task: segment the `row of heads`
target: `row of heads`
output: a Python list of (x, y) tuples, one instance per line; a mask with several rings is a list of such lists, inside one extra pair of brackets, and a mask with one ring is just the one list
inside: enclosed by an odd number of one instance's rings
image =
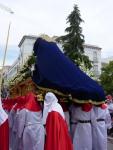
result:
[[(29, 110), (33, 111), (37, 111), (42, 110), (43, 104), (43, 102), (40, 102), (38, 99), (38, 98), (40, 95), (38, 96), (31, 92), (29, 93), (28, 94), (24, 96), (20, 96), (15, 98), (9, 98), (5, 99), (1, 102), (3, 102), (3, 108), (10, 111), (14, 105), (16, 105), (15, 110), (20, 109), (27, 108)], [(55, 94), (51, 92), (47, 92), (44, 97), (44, 103), (48, 104), (46, 105), (51, 105), (58, 102), (60, 103), (64, 111), (66, 111), (70, 108), (68, 107), (73, 103), (69, 101), (67, 102), (63, 101), (62, 98), (60, 100)], [(77, 107), (80, 107), (81, 106), (84, 111), (90, 111), (92, 109), (93, 105), (94, 104), (88, 103), (79, 104), (74, 102), (73, 104)], [(103, 104), (97, 105), (97, 106), (102, 108), (103, 109), (107, 108), (107, 106), (104, 102)]]

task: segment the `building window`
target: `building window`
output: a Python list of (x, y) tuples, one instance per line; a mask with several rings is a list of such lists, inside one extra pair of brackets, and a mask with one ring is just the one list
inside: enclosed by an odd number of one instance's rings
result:
[(93, 68), (95, 76), (96, 75), (98, 75), (99, 74), (98, 69), (98, 65), (96, 65), (94, 64)]
[(93, 61), (96, 62), (98, 61), (97, 56), (97, 52), (95, 50), (93, 53)]

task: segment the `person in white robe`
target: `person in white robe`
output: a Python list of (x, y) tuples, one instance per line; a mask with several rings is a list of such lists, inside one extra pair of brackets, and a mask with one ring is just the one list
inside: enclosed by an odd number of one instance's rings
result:
[(110, 114), (113, 114), (113, 97), (110, 95), (106, 96), (107, 99), (106, 100), (108, 107), (108, 111), (109, 109)]
[(22, 150), (44, 150), (44, 140), (45, 136), (44, 129), (42, 122), (42, 111), (38, 101), (36, 101), (36, 98), (34, 94), (33, 93), (29, 93), (26, 97), (26, 100), (27, 102), (25, 106), (21, 111), (19, 116), (20, 120), (20, 124), (18, 126), (18, 134), (19, 138), (23, 139), (22, 140), (22, 144), (21, 146)]
[(18, 102), (15, 108), (16, 112), (16, 113), (14, 117), (13, 131), (15, 133), (15, 137), (14, 142), (15, 140), (15, 144), (13, 149), (16, 150), (21, 150), (20, 147), (20, 139), (18, 135), (19, 130), (18, 130), (20, 122), (20, 112), (23, 107), (23, 106), (25, 102), (25, 97), (23, 96), (19, 97), (17, 99)]
[(71, 108), (70, 106), (71, 122), (71, 133), (73, 142), (74, 150), (92, 150), (92, 135), (91, 118), (92, 106), (90, 104), (86, 104), (86, 107), (85, 104), (82, 106), (85, 106), (85, 108), (77, 104), (72, 104)]
[(9, 131), (10, 141), (9, 139), (10, 145), (10, 149), (13, 150), (14, 150), (15, 140), (15, 135), (13, 131), (14, 119), (16, 114), (16, 110), (13, 109), (16, 107), (17, 103), (13, 105), (8, 117), (9, 123)]
[(60, 98), (60, 103), (59, 103), (61, 106), (63, 110), (65, 116), (66, 122), (67, 123), (69, 132), (70, 132), (70, 117), (69, 110), (69, 106), (67, 102), (63, 102), (62, 98), (61, 100)]
[(17, 119), (19, 110), (18, 106), (18, 102), (17, 104), (15, 104), (11, 112), (12, 118), (12, 137), (11, 144), (12, 142), (11, 146), (12, 144), (12, 150), (18, 150), (18, 144), (17, 131), (17, 126), (18, 124)]
[(66, 124), (65, 116), (63, 110), (61, 106), (58, 102), (58, 100), (56, 96), (51, 92), (47, 92), (49, 93), (46, 93), (44, 102), (43, 117), (43, 123), (45, 126), (46, 137), (45, 146), (45, 150), (73, 150), (73, 147), (70, 135), (68, 129), (67, 122)]
[(92, 112), (92, 132), (93, 146), (92, 150), (107, 150), (107, 129), (110, 129), (111, 127), (111, 118), (106, 104), (103, 104), (99, 106), (94, 106), (93, 109), (94, 112)]

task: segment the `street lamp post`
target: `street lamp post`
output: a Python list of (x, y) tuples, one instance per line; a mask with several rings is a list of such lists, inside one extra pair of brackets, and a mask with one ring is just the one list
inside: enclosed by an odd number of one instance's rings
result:
[[(11, 22), (9, 22), (8, 30), (6, 42), (4, 53), (3, 61), (1, 73), (0, 86), (0, 98), (1, 96), (2, 83), (3, 77), (3, 72), (5, 63), (7, 50), (9, 38), (10, 29), (11, 25)], [(0, 4), (0, 9), (2, 9), (6, 11), (11, 14), (15, 14), (14, 13), (11, 9), (6, 6), (2, 4)]]

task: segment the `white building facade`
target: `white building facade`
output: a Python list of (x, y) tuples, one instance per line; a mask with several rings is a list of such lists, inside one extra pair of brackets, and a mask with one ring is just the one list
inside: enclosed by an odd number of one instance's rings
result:
[(13, 64), (8, 71), (4, 73), (4, 81), (6, 85), (7, 83), (7, 81), (10, 80), (18, 73), (19, 69), (20, 65), (19, 67), (20, 63), (19, 65), (19, 60), (17, 59)]
[(11, 80), (18, 72), (22, 67), (25, 63), (27, 61), (28, 57), (32, 55), (34, 42), (36, 41), (37, 37), (33, 36), (23, 36), (23, 37), (18, 46), (19, 46), (20, 50), (20, 53), (18, 58), (17, 59), (10, 68), (4, 75), (5, 82), (6, 81)]
[(37, 38), (37, 36), (23, 36), (23, 37), (18, 46), (19, 46), (20, 50), (20, 54), (19, 58), (20, 56), (20, 62), (22, 66), (27, 60), (30, 55), (32, 55), (33, 51), (33, 46)]
[(86, 44), (84, 45), (84, 49), (85, 55), (87, 55), (88, 56), (92, 63), (92, 70), (95, 76), (98, 77), (99, 77), (99, 76), (101, 73), (101, 48), (97, 46)]

